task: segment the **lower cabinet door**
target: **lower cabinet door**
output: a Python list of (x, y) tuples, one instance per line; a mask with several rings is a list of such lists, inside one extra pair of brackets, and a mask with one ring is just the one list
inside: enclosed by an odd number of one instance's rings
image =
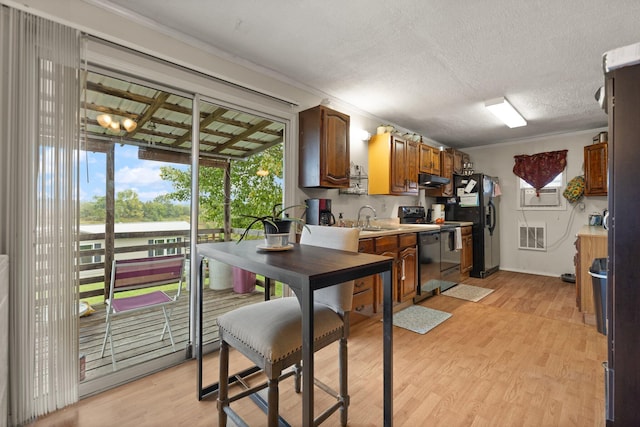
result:
[(414, 297), (416, 294), (417, 278), (417, 251), (416, 247), (410, 247), (402, 250), (399, 254), (399, 266), (398, 283), (399, 287), (398, 292), (398, 302), (403, 302)]

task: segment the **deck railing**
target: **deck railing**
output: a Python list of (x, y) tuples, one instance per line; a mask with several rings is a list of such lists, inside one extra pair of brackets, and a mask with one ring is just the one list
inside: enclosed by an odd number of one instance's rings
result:
[[(82, 288), (86, 285), (98, 283), (105, 284), (105, 265), (106, 251), (111, 250), (115, 258), (131, 258), (168, 255), (173, 254), (188, 253), (190, 245), (190, 230), (165, 230), (161, 231), (125, 232), (114, 234), (116, 248), (106, 248), (104, 244), (105, 238), (105, 233), (83, 233), (79, 235), (80, 247), (93, 246), (95, 242), (102, 242), (101, 248), (81, 249), (78, 254), (76, 261), (80, 271), (80, 299), (98, 296), (106, 297), (106, 291), (107, 287), (103, 286), (98, 289), (86, 290)], [(224, 230), (220, 228), (198, 229), (198, 243), (204, 243), (224, 240)], [(155, 243), (126, 245), (127, 241), (139, 243), (142, 238), (152, 242), (161, 241), (165, 243)], [(262, 232), (258, 230), (250, 230), (250, 234), (260, 235)], [(233, 233), (242, 233), (244, 229), (233, 229)]]

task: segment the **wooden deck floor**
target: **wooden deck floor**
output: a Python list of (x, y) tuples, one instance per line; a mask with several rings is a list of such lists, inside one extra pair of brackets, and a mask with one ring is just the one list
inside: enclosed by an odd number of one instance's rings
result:
[[(164, 322), (164, 318), (161, 309), (160, 310), (142, 311), (135, 315), (117, 317), (112, 322), (114, 346), (118, 370), (173, 353), (168, 334), (165, 334), (164, 340), (160, 340)], [(108, 344), (103, 358), (99, 357), (105, 332), (105, 305), (93, 306), (96, 312), (80, 319), (79, 344), (79, 353), (85, 355), (86, 370), (85, 381), (93, 379), (113, 372), (110, 349)], [(203, 302), (203, 311), (205, 320), (203, 342), (207, 343), (217, 339), (218, 333), (216, 322), (218, 315), (243, 305), (259, 302), (264, 299), (261, 288), (250, 294), (236, 294), (232, 289), (222, 290), (212, 290), (205, 286)], [(183, 292), (171, 316), (171, 325), (176, 351), (184, 352), (188, 344), (189, 329), (188, 314), (189, 292)]]

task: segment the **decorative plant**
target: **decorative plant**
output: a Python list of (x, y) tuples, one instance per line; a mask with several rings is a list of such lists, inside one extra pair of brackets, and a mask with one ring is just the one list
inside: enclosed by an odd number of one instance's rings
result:
[[(247, 226), (245, 230), (239, 238), (238, 242), (242, 241), (248, 234), (249, 230), (253, 228), (255, 225), (260, 223), (265, 229), (265, 234), (268, 228), (274, 228), (277, 234), (279, 232), (287, 233), (292, 222), (301, 227), (307, 227), (303, 219), (295, 217), (291, 217), (285, 213), (287, 210), (299, 207), (306, 208), (306, 205), (293, 205), (283, 208), (281, 202), (273, 206), (270, 214), (262, 216), (244, 215), (242, 217), (253, 218), (253, 221)], [(283, 226), (282, 223), (288, 223)]]

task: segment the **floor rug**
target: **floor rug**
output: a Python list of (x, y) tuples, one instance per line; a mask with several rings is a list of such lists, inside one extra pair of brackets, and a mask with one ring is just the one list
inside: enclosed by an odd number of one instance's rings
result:
[(442, 293), (444, 295), (474, 302), (477, 302), (488, 295), (494, 291), (493, 289), (489, 289), (485, 288), (462, 284), (458, 284), (458, 285)]
[(424, 334), (449, 318), (452, 314), (418, 305), (413, 305), (398, 312), (393, 315), (393, 325), (404, 328), (420, 334)]

